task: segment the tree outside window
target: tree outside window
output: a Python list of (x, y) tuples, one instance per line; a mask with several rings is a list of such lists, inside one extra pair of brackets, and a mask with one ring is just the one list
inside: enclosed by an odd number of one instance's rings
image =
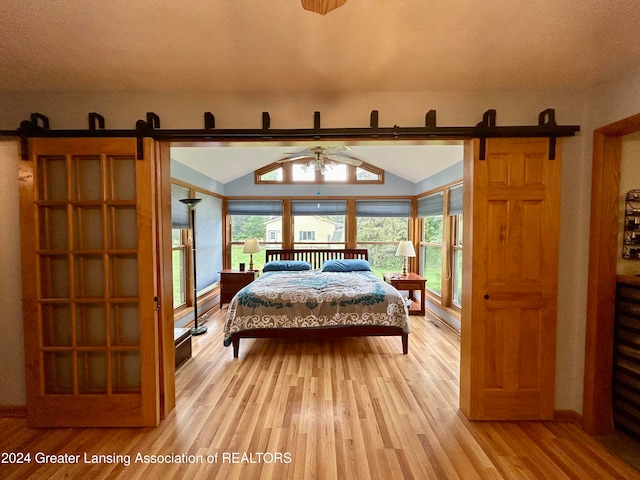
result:
[(443, 215), (425, 216), (423, 223), (423, 242), (421, 243), (422, 253), (422, 275), (427, 281), (426, 285), (428, 289), (438, 295), (442, 295), (442, 266), (443, 258), (442, 254), (443, 234)]

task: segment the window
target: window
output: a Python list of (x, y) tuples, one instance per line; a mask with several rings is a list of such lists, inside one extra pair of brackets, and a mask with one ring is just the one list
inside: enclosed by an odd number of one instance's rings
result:
[(315, 231), (300, 231), (299, 234), (299, 240), (302, 241), (315, 241)]
[(458, 184), (444, 189), (435, 193), (418, 199), (418, 216), (422, 221), (422, 239), (420, 243), (422, 261), (421, 266), (422, 276), (427, 279), (427, 289), (433, 294), (439, 297), (441, 306), (461, 308), (462, 297), (463, 227), (463, 218), (462, 211), (463, 207), (462, 184)]
[(348, 179), (348, 170), (346, 164), (334, 163), (333, 165), (329, 165), (326, 170), (324, 174), (324, 180), (330, 182), (346, 182)]
[(291, 163), (292, 178), (294, 182), (314, 182), (316, 178), (316, 171), (313, 169), (305, 169), (306, 164), (298, 163)]
[(323, 200), (319, 201), (301, 200), (292, 200), (291, 204), (294, 238), (293, 248), (345, 248), (344, 226), (346, 211), (346, 200)]
[(442, 294), (443, 236), (443, 215), (435, 215), (424, 218), (423, 241), (421, 244), (423, 250), (422, 261), (423, 277), (427, 279), (427, 288), (438, 295)]
[(369, 261), (375, 273), (379, 275), (385, 272), (397, 272), (402, 271), (403, 258), (394, 256), (399, 241), (408, 239), (409, 221), (411, 217), (411, 200), (357, 200), (356, 205), (356, 239), (358, 248), (367, 248), (369, 252)]
[(172, 255), (173, 277), (173, 299), (174, 309), (186, 304), (186, 244), (182, 229), (172, 229)]
[(172, 183), (171, 185), (172, 207), (172, 267), (173, 293), (174, 309), (186, 306), (189, 299), (187, 293), (188, 288), (187, 273), (188, 260), (187, 253), (187, 231), (190, 225), (189, 215), (187, 206), (178, 201), (181, 199), (189, 198), (190, 190), (184, 186)]
[(283, 178), (283, 167), (279, 167), (259, 175), (260, 183), (282, 182)]
[(440, 192), (418, 199), (418, 216), (422, 218), (422, 239), (420, 243), (421, 253), (421, 275), (427, 280), (426, 284), (426, 288), (430, 291), (439, 296), (442, 294), (443, 241), (443, 192)]
[(453, 252), (452, 285), (452, 303), (461, 309), (462, 295), (462, 244), (463, 222), (462, 214), (453, 217), (454, 232), (453, 233)]
[(197, 191), (197, 197), (203, 199), (196, 208), (196, 226), (195, 230), (196, 240), (196, 248), (197, 276), (196, 283), (198, 296), (212, 290), (219, 282), (219, 273), (222, 268), (222, 233), (223, 229), (222, 214), (222, 202), (219, 198)]
[(451, 220), (451, 242), (450, 247), (452, 254), (451, 283), (451, 303), (461, 309), (462, 293), (462, 258), (463, 220), (462, 209), (463, 211), (463, 187), (461, 183), (449, 189), (448, 215)]
[(381, 175), (379, 172), (375, 172), (371, 170), (361, 167), (356, 167), (356, 181), (361, 182), (370, 182), (375, 183), (381, 181)]
[(171, 187), (172, 201), (172, 272), (174, 295), (174, 309), (193, 306), (194, 302), (193, 293), (194, 287), (192, 271), (192, 245), (189, 208), (178, 200), (188, 198), (200, 198), (201, 202), (196, 207), (195, 213), (196, 255), (196, 263), (197, 277), (195, 286), (199, 297), (207, 293), (217, 286), (219, 281), (219, 272), (222, 268), (223, 251), (222, 238), (223, 224), (222, 219), (222, 201), (217, 197), (184, 185), (172, 183)]
[(265, 258), (264, 249), (269, 248), (282, 248), (282, 213), (283, 209), (281, 200), (228, 200), (227, 205), (227, 212), (230, 218), (231, 230), (231, 239), (230, 243), (231, 253), (231, 267), (237, 269), (240, 262), (248, 266), (250, 262), (250, 255), (243, 253), (244, 241), (248, 238), (257, 238), (261, 247), (261, 251), (253, 255), (254, 269), (261, 269), (264, 264)]
[(366, 163), (356, 166), (335, 162), (326, 165), (323, 173), (312, 168), (306, 168), (306, 163), (297, 161), (282, 163), (273, 163), (255, 171), (254, 180), (256, 184), (293, 183), (316, 183), (321, 184), (325, 183), (370, 184), (384, 184), (384, 171), (372, 165)]

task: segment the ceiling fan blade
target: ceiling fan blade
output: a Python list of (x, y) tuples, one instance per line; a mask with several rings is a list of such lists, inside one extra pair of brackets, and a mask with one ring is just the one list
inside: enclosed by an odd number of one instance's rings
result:
[(329, 154), (334, 154), (334, 153), (338, 154), (341, 152), (347, 152), (352, 150), (352, 148), (348, 146), (344, 145), (337, 145), (339, 146), (328, 147), (327, 150)]
[(276, 161), (275, 163), (282, 163), (289, 162), (302, 159), (307, 159), (311, 160), (315, 158), (308, 155), (300, 154), (294, 154), (296, 155), (288, 156)]
[(335, 154), (331, 154), (324, 157), (334, 161), (351, 165), (358, 166), (364, 163), (360, 160), (350, 156), (337, 153)]

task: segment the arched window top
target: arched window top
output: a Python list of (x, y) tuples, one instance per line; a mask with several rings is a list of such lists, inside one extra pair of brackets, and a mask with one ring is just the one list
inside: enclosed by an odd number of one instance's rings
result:
[(329, 184), (384, 184), (384, 170), (364, 162), (358, 166), (343, 164), (337, 164), (322, 171), (305, 169), (305, 163), (293, 161), (286, 163), (273, 163), (254, 171), (255, 184), (292, 184), (296, 183)]

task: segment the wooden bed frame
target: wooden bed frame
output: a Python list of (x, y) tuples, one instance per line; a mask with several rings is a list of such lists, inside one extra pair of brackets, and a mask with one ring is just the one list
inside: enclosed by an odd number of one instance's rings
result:
[(296, 250), (286, 249), (267, 249), (265, 252), (265, 262), (280, 260), (296, 260), (307, 261), (312, 265), (312, 269), (320, 269), (325, 261), (335, 259), (361, 259), (368, 260), (368, 249), (300, 249)]
[[(320, 329), (291, 328), (279, 329), (256, 329), (233, 333), (233, 357), (238, 359), (240, 338), (287, 338), (302, 339), (335, 338), (361, 336), (401, 336), (403, 354), (408, 354), (408, 334), (399, 327), (387, 326), (350, 326)], [(265, 262), (276, 260), (301, 260), (310, 262), (314, 270), (320, 268), (325, 261), (333, 259), (361, 259), (368, 260), (368, 249), (299, 249), (295, 250), (285, 249), (279, 250), (267, 249), (265, 253)]]

